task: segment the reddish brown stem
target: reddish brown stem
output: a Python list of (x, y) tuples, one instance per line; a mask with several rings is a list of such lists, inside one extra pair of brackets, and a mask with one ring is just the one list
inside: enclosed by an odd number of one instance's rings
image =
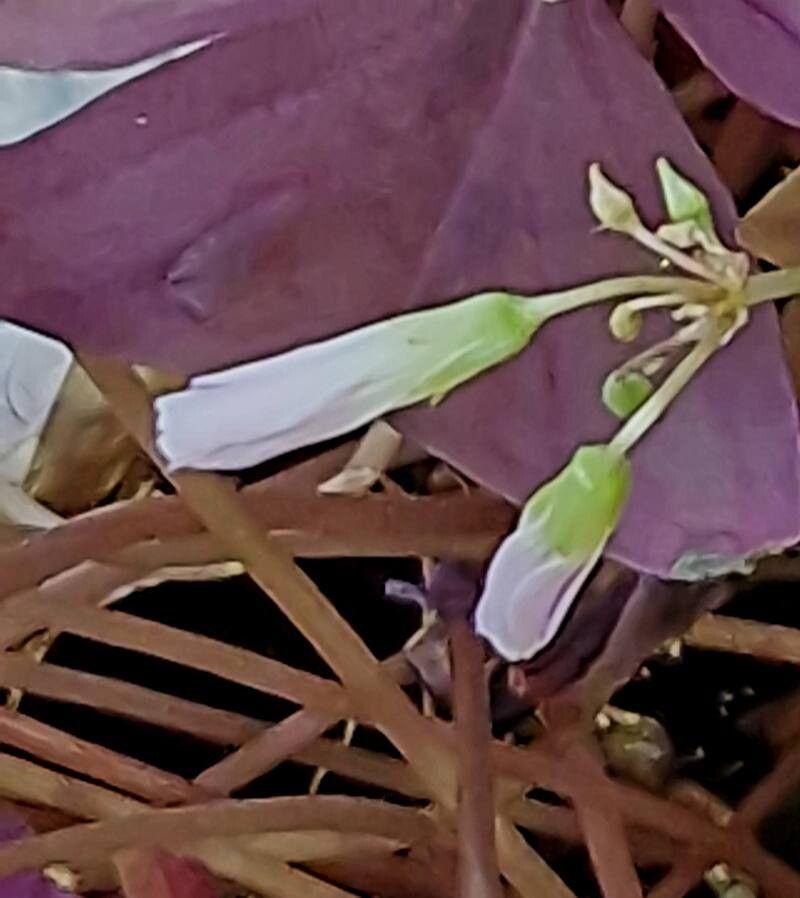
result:
[(779, 759), (774, 769), (750, 793), (740, 805), (736, 816), (737, 824), (743, 824), (755, 830), (770, 813), (778, 808), (781, 803), (800, 781), (800, 746), (794, 746), (786, 751)]
[[(309, 577), (296, 566), (292, 557), (265, 535), (251, 513), (240, 500), (231, 481), (214, 475), (189, 472), (170, 477), (189, 508), (235, 557), (244, 563), (254, 581), (270, 596), (340, 678), (363, 715), (375, 722), (409, 760), (443, 806), (451, 810), (455, 803), (455, 772), (451, 754), (440, 742), (400, 688), (380, 666), (361, 639), (336, 612)], [(153, 422), (150, 399), (134, 372), (117, 363), (83, 358), (83, 365), (125, 425), (158, 464), (159, 459), (152, 449)]]
[(25, 760), (0, 753), (0, 793), (7, 797), (17, 799), (29, 804), (59, 809), (74, 818), (94, 820), (137, 814), (141, 811), (146, 810), (147, 806), (136, 800), (91, 783), (86, 782), (46, 768)]
[(32, 754), (49, 762), (85, 775), (145, 799), (158, 806), (183, 803), (198, 795), (201, 791), (183, 778), (68, 734), (28, 717), (0, 708), (0, 741)]
[(491, 731), (488, 691), (483, 662), (483, 649), (466, 619), (457, 617), (448, 623), (454, 671), (454, 710), (458, 749), (459, 795), (458, 834), (459, 838), (458, 877), (460, 898), (502, 898), (495, 844), (495, 797), (489, 750)]
[(723, 828), (729, 826), (733, 817), (733, 810), (719, 798), (694, 781), (686, 780), (676, 780), (671, 785), (668, 791), (668, 796), (682, 805), (698, 812), (718, 826)]
[(800, 691), (796, 691), (756, 708), (742, 718), (741, 723), (747, 731), (758, 735), (776, 752), (793, 744), (800, 734)]
[(287, 758), (296, 755), (311, 746), (337, 720), (312, 711), (302, 710), (273, 727), (267, 728), (217, 764), (205, 770), (195, 779), (195, 783), (206, 791), (219, 795), (229, 795), (270, 770)]
[(202, 636), (119, 612), (88, 609), (67, 606), (54, 608), (46, 618), (60, 630), (122, 648), (155, 656), (204, 671), (243, 685), (338, 716), (355, 716), (353, 707), (338, 684), (255, 653)]
[(413, 854), (407, 858), (392, 856), (366, 857), (331, 861), (317, 862), (307, 865), (312, 870), (325, 878), (361, 892), (388, 898), (452, 898), (455, 894), (455, 859), (452, 853), (440, 851), (427, 853), (424, 857), (417, 857)]
[(226, 745), (240, 744), (263, 730), (264, 723), (234, 713), (209, 707), (133, 684), (45, 663), (40, 664), (25, 658), (0, 655), (0, 681), (3, 685), (19, 688), (36, 695), (59, 701), (86, 706), (125, 718), (142, 721), (172, 731), (183, 732), (213, 744)]
[(685, 642), (694, 647), (709, 650), (730, 652), (749, 655), (765, 660), (787, 663), (800, 664), (800, 631), (792, 628), (768, 624), (720, 615), (706, 615), (699, 619), (685, 637)]
[(158, 846), (168, 848), (207, 838), (217, 838), (251, 833), (290, 830), (326, 830), (370, 833), (410, 843), (433, 838), (435, 830), (430, 818), (421, 812), (371, 800), (324, 796), (297, 797), (244, 801), (223, 800), (193, 807), (143, 812), (90, 824), (84, 824), (13, 843), (0, 849), (0, 875), (9, 875), (27, 869), (38, 869), (67, 858), (78, 867), (95, 863), (109, 857), (117, 851), (133, 846)]
[[(684, 808), (634, 787), (616, 782), (614, 789), (615, 801), (629, 824), (665, 834), (681, 844), (690, 843), (698, 850), (746, 869), (761, 882), (772, 882), (777, 891), (783, 890), (788, 894), (800, 893), (800, 875), (767, 853), (755, 840), (738, 831), (721, 829)], [(538, 782), (558, 793), (572, 797), (593, 789), (581, 771), (564, 763), (562, 759), (538, 748), (522, 750), (494, 742), (492, 749), (492, 758), (495, 769), (529, 782)]]
[(572, 799), (600, 887), (605, 898), (642, 898), (642, 892), (628, 843), (622, 816), (612, 785), (605, 775), (598, 761), (579, 736), (567, 743), (560, 739), (561, 749), (569, 760), (572, 770), (579, 770), (585, 781), (585, 787), (573, 792)]
[(706, 860), (691, 856), (680, 859), (669, 872), (648, 894), (647, 898), (682, 898), (697, 885), (702, 878), (708, 864)]
[(658, 17), (658, 12), (652, 0), (625, 0), (620, 17), (621, 23), (630, 36), (640, 53), (648, 59), (652, 58), (655, 47), (655, 28)]
[[(415, 499), (386, 495), (373, 495), (362, 499), (318, 497), (268, 479), (242, 491), (242, 500), (264, 529), (275, 533), (286, 546), (299, 554), (395, 555), (485, 558), (510, 525), (515, 511), (506, 502), (478, 490), (469, 496), (459, 492)], [(159, 497), (114, 505), (76, 517), (52, 531), (32, 537), (23, 544), (0, 548), (0, 597), (31, 587), (88, 559), (126, 561), (115, 556), (132, 546), (169, 541), (203, 533), (203, 528), (178, 497)], [(207, 560), (225, 557), (228, 553), (219, 539), (206, 533)]]

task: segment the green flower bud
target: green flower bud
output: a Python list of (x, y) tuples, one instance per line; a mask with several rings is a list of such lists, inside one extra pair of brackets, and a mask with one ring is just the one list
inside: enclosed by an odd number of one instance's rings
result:
[(613, 414), (622, 420), (626, 419), (648, 399), (654, 391), (653, 385), (649, 378), (639, 371), (630, 371), (624, 372), (614, 371), (605, 379), (602, 389), (602, 399), (605, 406)]
[[(715, 231), (709, 201), (703, 192), (690, 181), (678, 173), (665, 157), (660, 157), (655, 164), (666, 208), (670, 221), (674, 224), (690, 222), (697, 226), (706, 236), (712, 236), (718, 242)], [(679, 239), (687, 239), (686, 232), (676, 231), (672, 235)]]
[(636, 210), (632, 198), (624, 191), (606, 177), (598, 163), (593, 163), (589, 168), (589, 181), (590, 185), (589, 202), (594, 215), (603, 227), (615, 231), (630, 234), (643, 227)]

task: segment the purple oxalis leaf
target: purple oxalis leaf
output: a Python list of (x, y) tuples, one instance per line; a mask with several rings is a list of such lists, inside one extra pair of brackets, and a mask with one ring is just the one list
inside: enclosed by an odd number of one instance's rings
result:
[(800, 5), (794, 0), (655, 0), (656, 4), (693, 47), (706, 65), (737, 95), (744, 98), (769, 115), (800, 128), (800, 91), (797, 87), (797, 72), (800, 55)]
[[(554, 4), (442, 0), (270, 3), (229, 0), (160, 4), (134, 0), (79, 5), (87, 19), (70, 3), (0, 3), (0, 61), (56, 65), (118, 64), (176, 43), (222, 33), (212, 46), (119, 88), (60, 124), (0, 153), (0, 263), (5, 274), (0, 313), (63, 337), (86, 348), (193, 374), (260, 357), (403, 311), (494, 287), (534, 293), (620, 273), (655, 271), (657, 261), (618, 236), (595, 234), (586, 198), (586, 167), (595, 160), (636, 196), (650, 224), (662, 218), (652, 163), (662, 154), (709, 192), (722, 234), (730, 235), (735, 218), (733, 204), (692, 139), (652, 69), (638, 56), (602, 0), (569, 0)], [(706, 369), (634, 455), (634, 494), (608, 551), (634, 567), (664, 575), (685, 552), (735, 557), (795, 540), (800, 530), (800, 483), (795, 402), (781, 356), (776, 316), (762, 308), (745, 331)], [(603, 309), (590, 309), (548, 324), (519, 358), (461, 388), (436, 409), (414, 409), (394, 417), (397, 426), (482, 483), (519, 503), (559, 469), (578, 443), (604, 440), (616, 426), (598, 398), (602, 379), (630, 351), (609, 339)]]
[(222, 34), (265, 23), (277, 24), (305, 14), (317, 4), (312, 0), (219, 0), (92, 0), (2, 0), (0, 15), (3, 25), (0, 35), (0, 59), (5, 64), (42, 69), (118, 66), (158, 52), (166, 46), (184, 43), (201, 35)]

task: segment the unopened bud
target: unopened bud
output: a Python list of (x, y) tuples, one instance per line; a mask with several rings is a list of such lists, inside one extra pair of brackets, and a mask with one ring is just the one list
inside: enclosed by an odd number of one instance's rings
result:
[(598, 163), (593, 163), (589, 168), (589, 181), (590, 185), (589, 202), (594, 215), (603, 227), (615, 231), (630, 234), (642, 227), (632, 199), (629, 195), (606, 177)]

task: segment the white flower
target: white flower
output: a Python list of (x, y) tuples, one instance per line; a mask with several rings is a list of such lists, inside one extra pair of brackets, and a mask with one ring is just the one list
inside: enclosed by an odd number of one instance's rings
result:
[(166, 64), (194, 53), (210, 44), (213, 38), (194, 41), (127, 65), (105, 69), (41, 71), (0, 66), (0, 147), (14, 145), (66, 119), (105, 94)]
[(234, 469), (248, 467), (300, 447), (344, 434), (391, 411), (428, 399), (436, 403), (458, 385), (521, 352), (543, 319), (530, 303), (505, 293), (485, 293), (454, 303), (385, 320), (324, 341), (305, 345), (286, 353), (193, 379), (187, 389), (157, 399), (157, 447), (171, 468)]
[(579, 591), (595, 565), (616, 525), (630, 489), (630, 464), (623, 454), (606, 445), (580, 446), (568, 465), (553, 479), (539, 489), (526, 504), (515, 531), (506, 538), (492, 559), (476, 612), (476, 631), (491, 642), (498, 652), (511, 662), (531, 657), (549, 644), (562, 626)]
[(29, 470), (39, 439), (72, 361), (71, 353), (63, 344), (34, 332), (6, 322), (0, 322), (0, 478), (15, 484), (22, 484)]

